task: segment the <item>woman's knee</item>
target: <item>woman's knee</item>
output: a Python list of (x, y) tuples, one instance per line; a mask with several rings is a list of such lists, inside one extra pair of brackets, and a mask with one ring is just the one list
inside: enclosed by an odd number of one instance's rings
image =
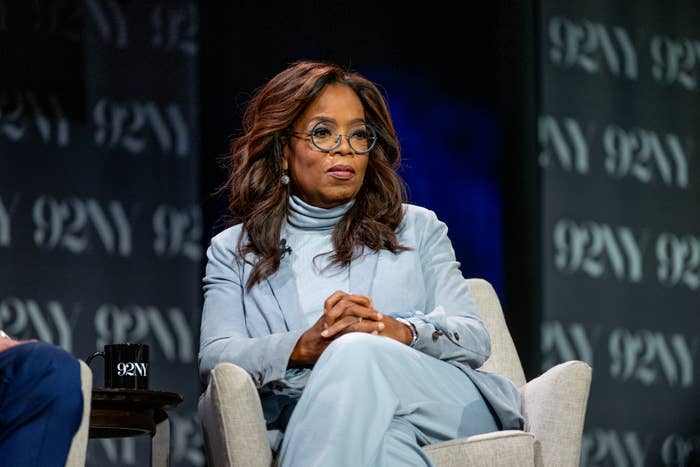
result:
[[(335, 361), (339, 360), (346, 364), (352, 362), (362, 365), (371, 362), (378, 362), (388, 358), (391, 359), (396, 358), (398, 353), (409, 348), (405, 345), (393, 339), (387, 337), (358, 332), (352, 332), (339, 337), (331, 343), (321, 356), (324, 361)], [(319, 363), (324, 364), (320, 359)]]

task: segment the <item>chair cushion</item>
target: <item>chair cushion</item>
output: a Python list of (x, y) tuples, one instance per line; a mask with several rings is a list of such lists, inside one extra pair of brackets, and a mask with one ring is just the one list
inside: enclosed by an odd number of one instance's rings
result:
[(535, 440), (533, 434), (517, 430), (506, 430), (437, 443), (422, 447), (437, 467), (478, 466), (501, 467), (519, 467), (534, 466), (535, 452)]
[(66, 462), (65, 467), (84, 467), (85, 464), (88, 441), (93, 381), (93, 373), (83, 359), (79, 359), (81, 382), (81, 387), (83, 395), (83, 412), (80, 426), (73, 438)]

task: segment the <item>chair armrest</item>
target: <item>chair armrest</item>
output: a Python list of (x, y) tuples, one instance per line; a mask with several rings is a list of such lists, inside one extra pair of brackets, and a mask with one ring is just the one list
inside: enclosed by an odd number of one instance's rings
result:
[(592, 370), (588, 364), (582, 361), (568, 361), (555, 366), (520, 388), (523, 414), (525, 419), (525, 430), (534, 434), (541, 450), (536, 456), (542, 455), (536, 465), (563, 467), (578, 467), (579, 463), (583, 428), (591, 382)]
[(428, 455), (437, 467), (478, 466), (501, 467), (534, 467), (534, 434), (517, 430), (502, 430), (445, 441), (427, 445), (422, 448)]
[(270, 467), (272, 463), (272, 455), (261, 404), (258, 393), (249, 375), (246, 371), (232, 363), (220, 363), (212, 370), (208, 386), (198, 403), (198, 410), (203, 431), (208, 465), (212, 467)]
[(73, 438), (67, 458), (65, 467), (84, 467), (86, 460), (86, 455), (88, 440), (90, 419), (93, 377), (92, 371), (84, 361), (79, 359), (81, 383), (81, 388), (83, 400), (83, 411), (80, 425)]

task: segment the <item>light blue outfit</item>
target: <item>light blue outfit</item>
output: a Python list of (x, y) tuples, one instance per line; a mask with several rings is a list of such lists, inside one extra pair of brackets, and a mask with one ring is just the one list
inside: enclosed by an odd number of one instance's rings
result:
[[(316, 258), (317, 269), (311, 264), (315, 255), (332, 250), (331, 229), (353, 202), (328, 210), (310, 206), (291, 196), (289, 217), (281, 232), (293, 251), (284, 255), (277, 272), (247, 290), (246, 284), (252, 268), (236, 252), (241, 225), (230, 227), (213, 238), (207, 254), (199, 360), (200, 374), (205, 382), (216, 363), (233, 362), (248, 371), (259, 390), (269, 430), (286, 429), (280, 452), (281, 466), (432, 466), (419, 446), (448, 439), (500, 429), (522, 429), (523, 422), (518, 391), (509, 380), (497, 375), (477, 370), (490, 355), (490, 341), (462, 275), (444, 224), (428, 209), (405, 203), (404, 218), (397, 230), (398, 242), (413, 249), (398, 253), (369, 251), (345, 268), (322, 269), (328, 262), (327, 255)], [(337, 289), (369, 296), (376, 310), (414, 322), (419, 336), (413, 348), (386, 337), (353, 332), (337, 339), (323, 353), (312, 370), (286, 367), (297, 340), (320, 317), (324, 298)]]

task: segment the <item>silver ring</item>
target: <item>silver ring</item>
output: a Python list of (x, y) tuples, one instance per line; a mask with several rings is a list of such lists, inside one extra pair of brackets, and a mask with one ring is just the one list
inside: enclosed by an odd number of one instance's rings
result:
[(358, 322), (362, 322), (363, 320), (363, 318), (362, 317), (358, 317)]

